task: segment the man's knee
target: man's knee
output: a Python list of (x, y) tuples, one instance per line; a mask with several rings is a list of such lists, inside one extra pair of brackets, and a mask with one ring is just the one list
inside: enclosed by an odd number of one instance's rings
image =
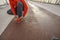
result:
[(19, 1), (17, 4), (17, 7), (21, 7), (19, 6), (21, 5)]
[(7, 12), (8, 14), (13, 15), (12, 11), (11, 10), (10, 8)]

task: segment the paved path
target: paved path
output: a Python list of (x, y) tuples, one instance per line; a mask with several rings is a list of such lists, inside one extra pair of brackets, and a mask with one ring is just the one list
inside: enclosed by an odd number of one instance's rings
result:
[(29, 8), (28, 13), (25, 18), (24, 21), (19, 24), (17, 24), (14, 20), (14, 18), (7, 27), (5, 31), (3, 33), (0, 38), (0, 40), (50, 40), (54, 37), (60, 38), (60, 17), (50, 12), (35, 5), (28, 2), (28, 4)]

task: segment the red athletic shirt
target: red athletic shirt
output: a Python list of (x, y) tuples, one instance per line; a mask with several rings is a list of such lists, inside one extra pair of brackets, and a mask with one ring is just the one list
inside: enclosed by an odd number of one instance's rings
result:
[[(16, 15), (16, 11), (15, 11), (14, 7), (18, 6), (17, 5), (18, 0), (9, 0), (11, 8), (12, 11), (14, 15)], [(23, 3), (24, 7), (24, 11), (23, 15), (25, 16), (27, 12), (28, 8), (27, 4), (26, 4), (25, 0), (19, 0)]]

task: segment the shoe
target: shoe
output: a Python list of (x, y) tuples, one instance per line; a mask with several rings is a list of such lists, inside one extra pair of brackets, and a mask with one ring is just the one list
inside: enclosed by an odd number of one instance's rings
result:
[(23, 18), (20, 18), (20, 17), (16, 19), (16, 22), (19, 23), (23, 21)]

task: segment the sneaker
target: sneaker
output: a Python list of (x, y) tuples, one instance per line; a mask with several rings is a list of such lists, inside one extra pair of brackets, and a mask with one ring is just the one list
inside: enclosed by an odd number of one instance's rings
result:
[(16, 19), (16, 22), (19, 23), (23, 21), (23, 18), (20, 18), (20, 17)]

